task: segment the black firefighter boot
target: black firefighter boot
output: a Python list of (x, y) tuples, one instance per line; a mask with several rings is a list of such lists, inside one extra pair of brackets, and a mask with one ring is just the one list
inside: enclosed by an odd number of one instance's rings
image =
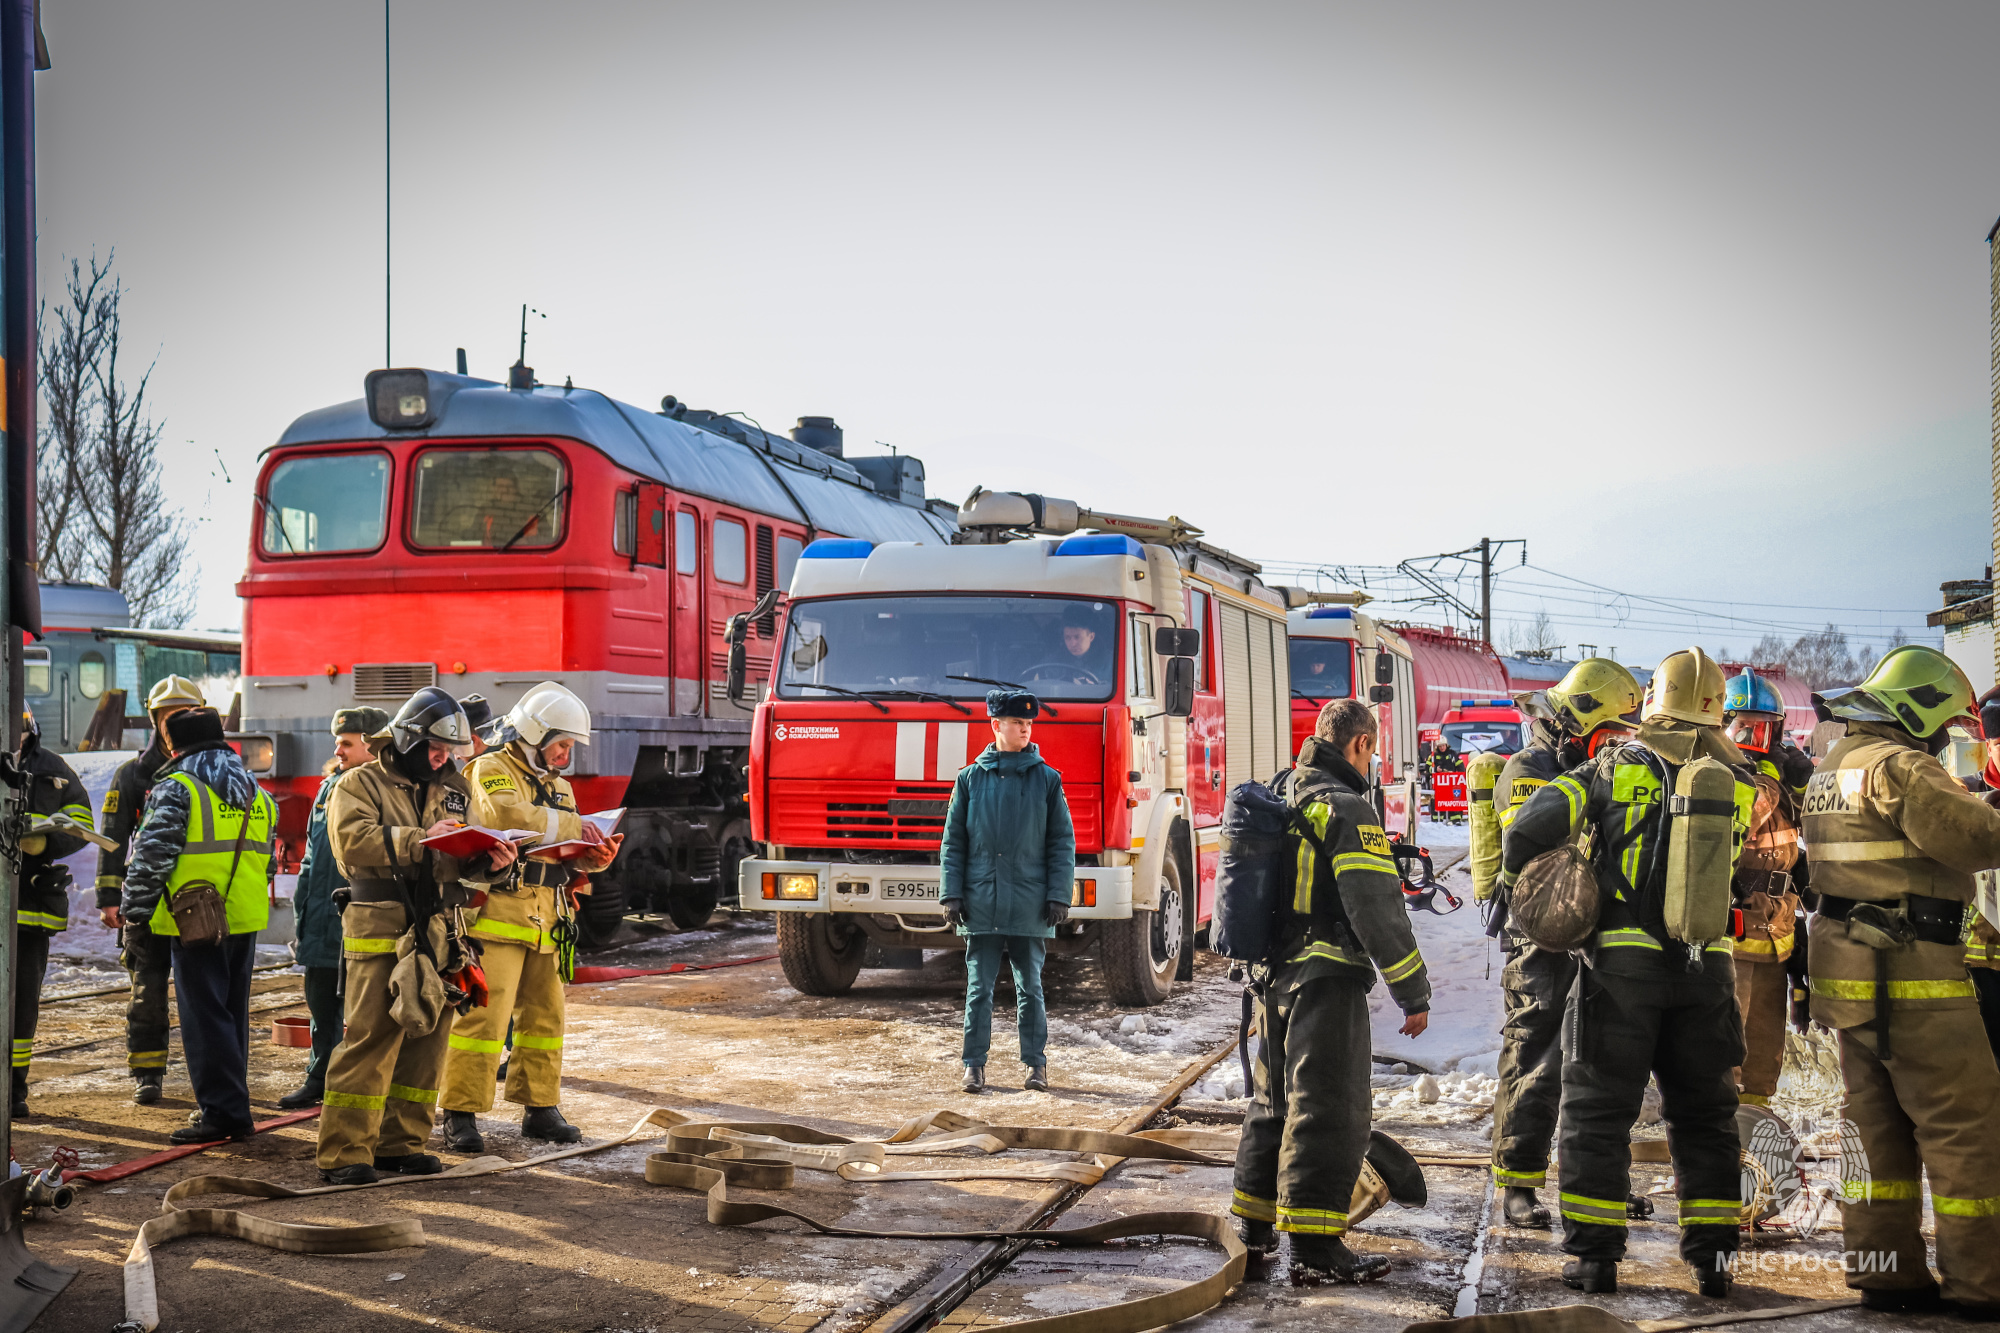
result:
[(542, 1140), (555, 1143), (579, 1143), (583, 1137), (580, 1129), (568, 1123), (557, 1106), (544, 1107), (529, 1107), (524, 1115), (520, 1131), (523, 1138)]
[(1273, 1222), (1248, 1218), (1239, 1218), (1238, 1233), (1239, 1238), (1254, 1259), (1268, 1258), (1276, 1254), (1278, 1247), (1278, 1239)]
[(1545, 1230), (1551, 1228), (1551, 1216), (1548, 1208), (1540, 1203), (1533, 1187), (1509, 1186), (1504, 1189), (1503, 1216), (1506, 1224), (1515, 1228)]
[(966, 1094), (982, 1094), (985, 1090), (984, 1065), (965, 1067), (962, 1089)]
[(300, 1088), (281, 1097), (277, 1103), (280, 1109), (288, 1112), (301, 1110), (322, 1104), (324, 1097), (324, 1078), (316, 1079), (309, 1077)]
[(164, 1070), (156, 1069), (148, 1069), (135, 1072), (135, 1089), (133, 1095), (133, 1102), (138, 1105), (151, 1105), (157, 1103), (162, 1096)]
[(1730, 1295), (1733, 1279), (1733, 1270), (1729, 1265), (1734, 1256), (1718, 1254), (1708, 1265), (1690, 1265), (1700, 1293), (1705, 1297), (1725, 1299)]
[(1377, 1280), (1389, 1272), (1391, 1265), (1387, 1256), (1355, 1253), (1339, 1237), (1293, 1232), (1291, 1240), (1292, 1262), (1290, 1277), (1293, 1284), (1311, 1286), (1331, 1281), (1357, 1284)]
[(444, 1129), (447, 1145), (452, 1151), (462, 1153), (483, 1153), (486, 1147), (474, 1112), (446, 1110), (445, 1114)]
[(1617, 1289), (1617, 1261), (1608, 1259), (1573, 1259), (1563, 1265), (1562, 1280), (1569, 1287), (1588, 1293), (1615, 1293)]

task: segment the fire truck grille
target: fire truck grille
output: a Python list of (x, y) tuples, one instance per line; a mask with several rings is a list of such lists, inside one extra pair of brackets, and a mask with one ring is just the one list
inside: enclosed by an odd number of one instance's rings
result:
[[(922, 787), (871, 782), (837, 783), (777, 781), (770, 785), (769, 840), (788, 846), (870, 845), (921, 850), (933, 849), (941, 842), (950, 795), (950, 786)], [(1081, 786), (1071, 793), (1072, 812), (1079, 843), (1095, 851), (1099, 825), (1097, 790)]]
[(418, 690), (436, 684), (436, 667), (434, 663), (378, 663), (356, 664), (353, 669), (354, 696), (357, 700), (386, 703), (400, 703)]

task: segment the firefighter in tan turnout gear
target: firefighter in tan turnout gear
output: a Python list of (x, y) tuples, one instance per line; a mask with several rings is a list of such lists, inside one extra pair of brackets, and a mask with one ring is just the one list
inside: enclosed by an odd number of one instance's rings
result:
[[(484, 1151), (476, 1114), (494, 1107), (496, 1074), (511, 1019), (514, 1029), (504, 1096), (526, 1108), (520, 1129), (524, 1137), (562, 1143), (579, 1142), (582, 1132), (565, 1120), (558, 1107), (565, 1023), (564, 986), (573, 967), (578, 874), (604, 869), (614, 859), (623, 835), (606, 838), (578, 813), (570, 783), (561, 776), (577, 744), (589, 744), (590, 714), (581, 700), (557, 682), (545, 682), (531, 689), (485, 738), (496, 746), (467, 767), (473, 801), (471, 823), (498, 830), (526, 830), (539, 834), (514, 877), (492, 886), (467, 930), (480, 952), (490, 1000), (460, 1016), (451, 1030), (443, 1104), (448, 1142), (455, 1151)], [(603, 842), (602, 848), (569, 864), (534, 860), (533, 846), (575, 841)]]
[[(1936, 649), (1907, 644), (1887, 652), (1859, 688), (1827, 691), (1819, 707), (1848, 727), (1809, 782), (1802, 810), (1820, 908), (1810, 927), (1812, 1018), (1839, 1031), (1846, 1096), (1844, 1113), (1858, 1134), (1866, 1160), (1844, 1166), (1842, 1214), (1849, 1286), (1859, 1288), (1869, 1309), (1915, 1311), (1953, 1306), (1966, 1315), (2000, 1318), (2000, 1155), (1991, 1118), (2000, 1101), (2000, 1072), (1986, 1039), (1964, 957), (1962, 923), (1978, 871), (2000, 865), (2000, 814), (1963, 789), (1937, 760), (1950, 726), (1970, 713), (1974, 692), (1963, 671)], [(1924, 1177), (1929, 1183), (1940, 1275), (1932, 1280), (1921, 1228)]]
[(420, 1175), (440, 1172), (440, 1158), (420, 1150), (430, 1134), (451, 1023), (450, 1005), (464, 1000), (456, 984), (466, 964), (454, 919), (476, 885), (503, 876), (516, 858), (515, 848), (504, 844), (467, 863), (421, 845), (425, 838), (448, 832), (468, 819), (471, 794), (454, 756), (473, 739), (459, 703), (434, 686), (412, 696), (376, 740), (385, 742), (374, 761), (346, 772), (327, 803), (328, 842), (349, 885), (341, 915), (345, 1032), (328, 1065), (316, 1162), (324, 1179), (335, 1184), (371, 1184), (381, 1170)]

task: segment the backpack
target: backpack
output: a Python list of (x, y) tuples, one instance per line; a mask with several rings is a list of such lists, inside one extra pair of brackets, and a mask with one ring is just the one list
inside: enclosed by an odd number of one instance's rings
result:
[[(1295, 855), (1290, 833), (1300, 834), (1323, 859), (1326, 849), (1304, 818), (1279, 792), (1291, 774), (1287, 769), (1267, 783), (1248, 781), (1231, 790), (1225, 802), (1221, 831), (1220, 854), (1210, 948), (1216, 954), (1246, 963), (1269, 963), (1282, 947), (1288, 924), (1298, 918), (1289, 904), (1295, 881)], [(1325, 913), (1337, 927), (1347, 920), (1335, 895)]]

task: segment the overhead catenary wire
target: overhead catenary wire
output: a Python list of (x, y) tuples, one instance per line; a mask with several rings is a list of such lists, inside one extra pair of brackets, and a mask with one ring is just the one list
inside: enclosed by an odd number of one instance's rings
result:
[[(1912, 640), (1907, 625), (1921, 635), (1924, 612), (1906, 608), (1823, 607), (1801, 604), (1663, 596), (1629, 592), (1532, 564), (1496, 567), (1496, 590), (1512, 595), (1531, 594), (1537, 602), (1555, 604), (1564, 619), (1643, 633), (1710, 635), (1718, 633), (1765, 634), (1792, 639), (1823, 633), (1829, 626), (1861, 644), (1886, 646)], [(1427, 608), (1450, 609), (1435, 592), (1397, 566), (1355, 564), (1263, 561), (1265, 577), (1364, 590), (1376, 600), (1378, 615), (1393, 619), (1398, 611), (1418, 619)], [(1822, 611), (1875, 618), (1872, 624), (1854, 619), (1809, 621), (1767, 612)], [(1532, 616), (1495, 607), (1494, 619), (1499, 625), (1532, 626)], [(1432, 578), (1448, 584), (1464, 576), (1440, 569)], [(1544, 578), (1519, 578), (1522, 568)]]

